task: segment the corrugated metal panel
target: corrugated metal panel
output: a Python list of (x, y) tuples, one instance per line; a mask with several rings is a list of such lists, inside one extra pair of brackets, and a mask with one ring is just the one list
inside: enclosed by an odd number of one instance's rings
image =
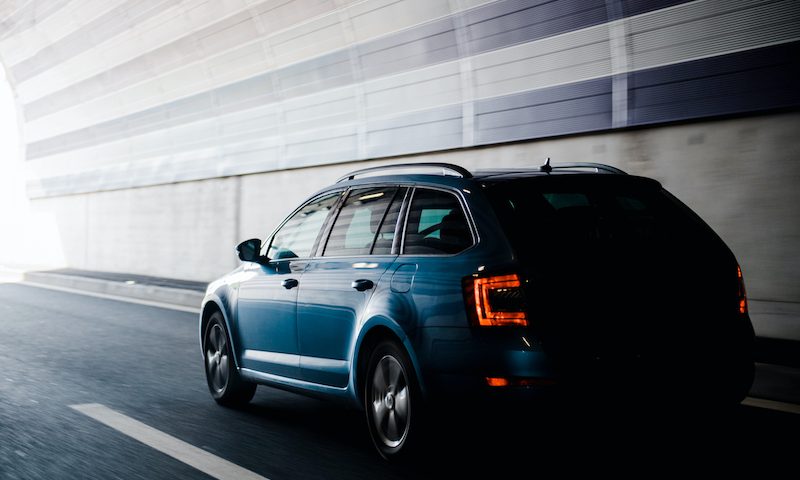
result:
[(475, 106), (476, 116), (477, 143), (485, 144), (604, 129), (611, 128), (611, 79), (607, 77), (600, 79), (526, 92), (499, 98), (491, 98), (478, 101)]
[(635, 70), (711, 56), (727, 51), (737, 51), (759, 45), (791, 41), (800, 38), (800, 2), (793, 0), (770, 2), (747, 0), (717, 0), (689, 5), (682, 9), (672, 9), (669, 15), (641, 17), (630, 21), (630, 45), (632, 69)]
[(659, 10), (695, 0), (618, 0), (617, 4), (620, 4), (622, 8), (621, 12), (624, 16), (629, 17), (656, 10)]
[(18, 35), (38, 23), (48, 18), (66, 5), (71, 0), (54, 0), (47, 2), (25, 2), (15, 10), (11, 11), (9, 15), (0, 24), (0, 40), (4, 39), (12, 35)]
[(369, 122), (367, 126), (367, 156), (372, 157), (389, 156), (409, 152), (420, 152), (445, 148), (453, 148), (461, 146), (462, 136), (462, 130), (461, 109), (460, 104), (433, 109), (420, 111)]
[(458, 103), (462, 101), (460, 68), (457, 62), (445, 63), (367, 82), (364, 85), (365, 114), (367, 119), (397, 114), (408, 111), (428, 109), (433, 106)]
[(12, 66), (10, 72), (16, 82), (22, 82), (60, 62), (72, 57), (95, 46), (111, 36), (116, 35), (149, 17), (157, 14), (164, 9), (176, 4), (178, 0), (138, 0), (120, 6), (108, 12), (104, 15), (94, 20), (85, 28), (75, 32), (39, 52), (32, 57)]
[[(27, 154), (31, 166), (45, 177), (31, 182), (30, 195), (54, 195), (212, 177), (544, 137), (654, 123), (796, 106), (800, 33), (800, 2), (785, 0), (697, 0), (692, 2), (624, 0), (501, 0), (495, 1), (399, 0), (332, 1), (288, 0), (206, 2), (187, 0), (172, 10), (151, 11), (159, 2), (124, 3), (64, 31), (60, 42), (16, 57), (1, 50), (14, 44), (14, 34), (0, 43), (0, 56), (16, 59), (16, 88), (25, 102)], [(100, 20), (121, 8), (127, 13), (107, 24)]]
[(721, 115), (775, 108), (800, 106), (800, 90), (797, 86), (800, 79), (800, 44), (794, 43), (731, 54), (636, 72), (630, 76), (631, 88), (631, 124), (638, 125), (689, 119), (717, 115)]
[(555, 2), (549, 1), (536, 1), (512, 0), (481, 7), (466, 13), (466, 32), (469, 39), (469, 48), (471, 52), (476, 53), (498, 49), (510, 45), (527, 42), (603, 23), (608, 21), (605, 0), (580, 0)]

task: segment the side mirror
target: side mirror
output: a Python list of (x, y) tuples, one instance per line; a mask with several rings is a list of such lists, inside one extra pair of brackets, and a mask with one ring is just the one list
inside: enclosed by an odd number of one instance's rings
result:
[(240, 260), (247, 262), (258, 262), (262, 260), (260, 253), (262, 244), (260, 239), (255, 238), (241, 242), (236, 248)]

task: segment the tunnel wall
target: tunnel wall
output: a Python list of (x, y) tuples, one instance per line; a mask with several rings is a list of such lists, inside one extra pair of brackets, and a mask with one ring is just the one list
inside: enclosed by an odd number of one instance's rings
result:
[(504, 166), (536, 166), (546, 157), (607, 163), (618, 166), (629, 172), (654, 177), (695, 210), (722, 236), (737, 256), (745, 272), (749, 293), (752, 299), (800, 302), (800, 256), (796, 254), (800, 239), (800, 136), (800, 113), (785, 113), (570, 137), (364, 162), (355, 162), (129, 189), (36, 199), (33, 209), (56, 213), (68, 264), (80, 268), (160, 275), (207, 281), (239, 264), (232, 247), (245, 238), (265, 237), (300, 201), (355, 168), (404, 161), (453, 161), (470, 169)]
[(800, 89), (800, 3), (789, 0), (700, 0), (696, 1), (590, 0), (525, 1), (439, 0), (269, 0), (104, 0), (40, 1), (0, 3), (0, 58), (15, 92), (24, 134), (28, 194), (36, 210), (52, 214), (59, 224), (59, 244), (70, 267), (208, 280), (236, 265), (231, 249), (240, 238), (265, 235), (299, 200), (345, 171), (374, 163), (432, 159), (455, 162), (470, 168), (539, 164), (546, 155), (557, 161), (602, 161), (657, 178), (705, 217), (734, 249), (744, 266), (752, 298), (797, 302), (800, 296), (797, 166)]

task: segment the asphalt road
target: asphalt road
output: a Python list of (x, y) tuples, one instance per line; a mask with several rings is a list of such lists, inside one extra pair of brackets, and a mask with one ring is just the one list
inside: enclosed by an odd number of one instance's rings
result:
[(485, 413), (455, 408), (451, 415), (433, 421), (426, 452), (409, 465), (387, 465), (372, 451), (361, 412), (261, 386), (251, 405), (240, 411), (218, 407), (207, 393), (197, 339), (196, 315), (188, 313), (47, 290), (16, 284), (0, 284), (0, 479), (113, 479), (210, 478), (205, 474), (75, 410), (70, 405), (93, 403), (102, 405), (253, 472), (273, 480), (300, 478), (389, 478), (451, 477), (490, 469), (497, 478), (531, 476), (545, 470), (601, 469), (655, 473), (674, 466), (679, 469), (704, 465), (710, 468), (757, 466), (762, 477), (780, 464), (793, 461), (797, 452), (800, 415), (744, 406), (719, 416), (705, 411), (673, 412), (667, 407), (633, 409), (621, 402), (611, 409), (580, 408), (555, 415), (518, 410)]

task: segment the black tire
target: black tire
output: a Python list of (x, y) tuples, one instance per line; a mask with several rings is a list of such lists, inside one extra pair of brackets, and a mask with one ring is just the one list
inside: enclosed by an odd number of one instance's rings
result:
[(244, 381), (239, 374), (233, 359), (230, 339), (221, 313), (216, 312), (210, 317), (203, 336), (204, 369), (206, 374), (207, 384), (211, 395), (218, 404), (229, 407), (235, 407), (247, 404), (253, 397), (257, 388), (256, 384)]
[(392, 461), (396, 461), (410, 457), (421, 442), (422, 435), (421, 431), (424, 425), (424, 407), (415, 373), (411, 362), (403, 348), (394, 341), (383, 341), (375, 346), (370, 355), (364, 380), (364, 401), (368, 430), (373, 443), (383, 458)]

